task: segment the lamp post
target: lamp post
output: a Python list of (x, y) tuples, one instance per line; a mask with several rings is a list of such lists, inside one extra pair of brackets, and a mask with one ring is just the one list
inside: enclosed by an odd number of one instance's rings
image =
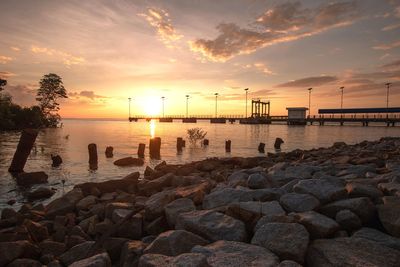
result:
[(218, 95), (220, 94), (216, 93), (214, 94), (215, 96), (215, 116), (217, 119), (217, 103)]
[(343, 116), (343, 101), (344, 91), (344, 87), (342, 87), (344, 86), (340, 87), (341, 93), (341, 119)]
[(309, 118), (311, 118), (311, 92), (313, 88), (308, 88), (309, 94)]
[(128, 98), (129, 106), (129, 120), (130, 122), (131, 114), (131, 98)]
[(186, 95), (186, 116), (188, 119), (188, 107), (189, 95)]
[(246, 98), (245, 109), (245, 118), (247, 118), (247, 100), (248, 92), (249, 88), (245, 88), (247, 89), (244, 89), (246, 94)]
[(386, 101), (387, 115), (386, 117), (388, 118), (389, 112), (389, 92), (390, 86), (393, 84), (389, 82), (385, 84), (387, 88), (387, 97)]
[(162, 113), (163, 119), (165, 117), (164, 110), (164, 103), (165, 97), (163, 96), (161, 97), (162, 101)]

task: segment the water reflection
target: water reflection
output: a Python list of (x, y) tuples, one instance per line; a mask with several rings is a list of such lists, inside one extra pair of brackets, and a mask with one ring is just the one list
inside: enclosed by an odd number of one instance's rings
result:
[(154, 138), (155, 136), (156, 124), (155, 120), (151, 120), (150, 123), (150, 138)]

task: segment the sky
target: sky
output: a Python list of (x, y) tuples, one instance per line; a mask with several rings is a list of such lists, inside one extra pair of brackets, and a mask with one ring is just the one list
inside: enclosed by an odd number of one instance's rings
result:
[(386, 83), (391, 81), (389, 106), (400, 106), (400, 0), (285, 1), (281, 0), (97, 0), (88, 1), (74, 0), (64, 1), (0, 0), (0, 77), (9, 81), (5, 91), (11, 94), (15, 102), (24, 106), (34, 105), (39, 80), (47, 73), (55, 73), (62, 77), (69, 98), (61, 100), (61, 116), (71, 118), (126, 118), (128, 114), (128, 98), (132, 98), (131, 115), (153, 115), (162, 114), (162, 97), (164, 97), (164, 115), (184, 115), (186, 111), (186, 95), (189, 95), (189, 115), (214, 115), (216, 93), (218, 93), (218, 115), (245, 115), (245, 88), (249, 88), (248, 101), (255, 98), (271, 101), (271, 115), (287, 115), (286, 107), (308, 107), (309, 87), (313, 88), (311, 94), (311, 114), (317, 114), (319, 108), (339, 108), (341, 103), (340, 87), (344, 87), (344, 107), (386, 107)]

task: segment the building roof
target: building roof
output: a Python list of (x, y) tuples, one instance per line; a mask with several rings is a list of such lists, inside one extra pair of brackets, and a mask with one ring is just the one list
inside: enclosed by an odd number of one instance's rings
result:
[(318, 112), (320, 114), (340, 114), (345, 113), (349, 114), (362, 113), (400, 113), (400, 107), (394, 107), (390, 108), (355, 108), (335, 109), (319, 109)]
[(294, 111), (299, 110), (304, 111), (309, 109), (305, 107), (287, 107), (286, 109), (289, 111)]

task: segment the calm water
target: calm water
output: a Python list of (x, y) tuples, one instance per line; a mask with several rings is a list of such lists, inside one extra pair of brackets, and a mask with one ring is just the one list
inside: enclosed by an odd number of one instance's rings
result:
[[(338, 141), (343, 141), (350, 144), (366, 140), (375, 140), (385, 136), (400, 136), (400, 127), (322, 126), (253, 125), (229, 124), (211, 124), (207, 121), (195, 124), (147, 122), (105, 121), (71, 120), (65, 120), (63, 129), (48, 129), (41, 132), (36, 141), (36, 152), (32, 151), (24, 171), (45, 171), (49, 176), (49, 184), (58, 190), (55, 197), (72, 188), (74, 184), (89, 181), (99, 181), (120, 178), (134, 171), (144, 171), (146, 165), (155, 166), (159, 161), (149, 159), (146, 147), (145, 167), (118, 167), (112, 164), (115, 159), (132, 155), (136, 156), (138, 144), (145, 143), (147, 147), (149, 138), (157, 136), (162, 137), (161, 153), (162, 159), (170, 163), (183, 163), (203, 159), (207, 157), (258, 156), (257, 147), (260, 142), (266, 143), (266, 152), (273, 152), (273, 144), (276, 137), (281, 137), (285, 142), (282, 147), (284, 152), (299, 148), (306, 149), (329, 146)], [(19, 133), (0, 133), (0, 209), (7, 206), (6, 202), (10, 199), (15, 199), (19, 202), (24, 201), (23, 195), (24, 191), (16, 186), (14, 180), (7, 171), (19, 139)], [(176, 137), (185, 137), (186, 130), (195, 127), (200, 127), (206, 131), (211, 144), (207, 148), (187, 146), (179, 156), (176, 151)], [(95, 171), (88, 170), (88, 154), (87, 147), (88, 143), (96, 143), (99, 155), (99, 169)], [(60, 154), (64, 162), (61, 167), (52, 168), (50, 154)], [(114, 146), (114, 159), (107, 159), (104, 154), (105, 146)], [(231, 154), (225, 154), (224, 143), (226, 139), (232, 140), (232, 150)], [(61, 178), (66, 180), (65, 187), (61, 183)]]

